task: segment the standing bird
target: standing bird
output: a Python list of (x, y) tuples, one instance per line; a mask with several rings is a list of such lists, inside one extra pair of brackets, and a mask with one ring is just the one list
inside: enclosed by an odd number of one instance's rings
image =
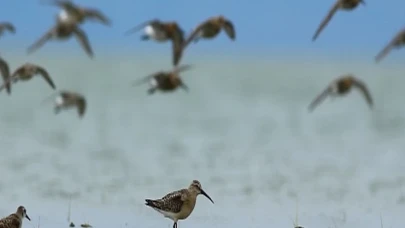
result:
[(337, 11), (340, 10), (347, 11), (351, 11), (357, 7), (360, 3), (364, 5), (365, 5), (365, 2), (362, 0), (336, 0), (335, 4), (332, 7), (329, 11), (327, 15), (320, 24), (313, 37), (312, 36), (312, 41), (315, 41), (320, 34), (321, 32), (326, 26), (332, 18)]
[(82, 7), (74, 3), (73, 1), (69, 0), (53, 0), (48, 3), (48, 4), (62, 8), (62, 10), (58, 15), (58, 20), (65, 21), (69, 21), (69, 22), (82, 24), (83, 23), (87, 20), (92, 20), (97, 21), (102, 24), (109, 26), (111, 25), (111, 20), (100, 11), (96, 9), (92, 8)]
[(142, 23), (132, 28), (125, 32), (125, 35), (128, 35), (138, 31), (143, 28), (145, 33), (141, 36), (141, 40), (153, 40), (159, 42), (165, 42), (171, 40), (172, 44), (172, 62), (174, 66), (178, 65), (180, 61), (182, 53), (182, 45), (184, 41), (184, 32), (180, 26), (176, 22), (172, 21), (168, 22), (164, 22), (157, 19), (153, 19)]
[(81, 46), (90, 58), (93, 58), (93, 52), (86, 34), (79, 26), (77, 23), (74, 23), (58, 21), (51, 29), (49, 29), (46, 33), (27, 49), (27, 53), (32, 53), (44, 45), (47, 41), (52, 40), (68, 40), (71, 36), (75, 36)]
[(309, 106), (309, 110), (310, 112), (314, 110), (327, 96), (342, 96), (347, 94), (351, 91), (352, 87), (355, 87), (360, 90), (363, 95), (365, 98), (370, 108), (374, 107), (373, 106), (373, 100), (369, 91), (366, 85), (360, 80), (354, 77), (355, 76), (351, 74), (348, 74), (341, 76), (336, 79), (330, 83), (327, 88), (323, 91), (313, 100)]
[(78, 93), (69, 91), (62, 91), (58, 93), (58, 95), (55, 100), (55, 105), (54, 110), (55, 114), (57, 114), (63, 109), (77, 108), (78, 114), (81, 119), (84, 115), (86, 110), (87, 103), (86, 100), (84, 96)]
[(377, 63), (381, 61), (392, 49), (396, 48), (400, 48), (404, 46), (405, 44), (405, 29), (402, 29), (402, 30), (398, 32), (386, 46), (379, 52), (375, 58), (375, 60)]
[(26, 218), (29, 220), (30, 220), (29, 216), (27, 215), (26, 210), (24, 207), (25, 206), (19, 206), (16, 212), (5, 217), (1, 219), (0, 220), (0, 228), (20, 228), (22, 227), (23, 219)]
[(162, 92), (166, 92), (173, 91), (179, 87), (183, 88), (186, 91), (188, 91), (188, 86), (185, 85), (179, 76), (179, 73), (183, 71), (187, 70), (192, 67), (189, 65), (182, 65), (184, 66), (175, 67), (174, 70), (170, 71), (161, 71), (154, 73), (134, 82), (133, 85), (136, 86), (149, 82), (150, 86), (151, 86), (148, 90), (148, 94), (153, 95), (156, 91), (157, 90), (161, 90)]
[(197, 180), (193, 180), (188, 189), (183, 189), (169, 193), (160, 199), (153, 200), (149, 199), (145, 199), (146, 203), (144, 204), (150, 207), (162, 214), (164, 216), (174, 221), (173, 228), (177, 228), (177, 221), (186, 219), (192, 212), (195, 206), (197, 197), (200, 193), (206, 197), (214, 204), (213, 200), (210, 197), (202, 188), (200, 182)]
[(27, 81), (31, 79), (36, 75), (38, 74), (42, 76), (45, 80), (52, 88), (52, 89), (56, 89), (56, 87), (54, 83), (46, 69), (38, 65), (33, 64), (29, 63), (25, 63), (15, 70), (14, 72), (5, 83), (1, 86), (0, 87), (0, 91), (1, 91), (5, 88), (9, 91), (11, 92), (11, 84), (15, 83), (21, 80), (22, 81)]
[(16, 30), (14, 26), (14, 25), (9, 22), (0, 22), (0, 36), (2, 36), (5, 32), (6, 31), (11, 32), (9, 33), (15, 34)]
[(199, 24), (191, 33), (186, 40), (183, 45), (183, 49), (192, 41), (196, 42), (201, 38), (208, 39), (212, 39), (216, 37), (220, 32), (223, 29), (227, 35), (231, 40), (235, 40), (236, 38), (236, 34), (234, 26), (232, 22), (223, 16), (222, 15), (218, 16), (212, 17), (205, 21)]
[(7, 93), (10, 94), (11, 92), (11, 87), (9, 83), (7, 83), (10, 79), (10, 71), (8, 63), (2, 58), (0, 56), (0, 71), (3, 81), (4, 84), (6, 84), (5, 88), (6, 88)]

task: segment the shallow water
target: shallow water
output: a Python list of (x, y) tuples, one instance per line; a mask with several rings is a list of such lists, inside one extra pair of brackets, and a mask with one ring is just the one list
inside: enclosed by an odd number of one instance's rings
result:
[[(291, 227), (297, 198), (299, 202), (299, 223), (305, 227), (338, 227), (380, 227), (380, 212), (386, 227), (401, 227), (405, 198), (402, 192), (405, 181), (404, 148), (405, 107), (403, 103), (403, 67), (386, 63), (375, 66), (373, 62), (338, 62), (310, 59), (300, 61), (294, 60), (215, 58), (191, 58), (186, 62), (195, 65), (193, 69), (181, 75), (191, 90), (188, 94), (180, 90), (170, 94), (146, 95), (147, 85), (133, 88), (128, 84), (135, 79), (168, 67), (170, 62), (163, 58), (155, 60), (148, 56), (104, 56), (92, 61), (83, 56), (52, 58), (42, 52), (28, 60), (47, 67), (59, 89), (69, 89), (82, 93), (87, 97), (88, 109), (84, 119), (80, 120), (74, 110), (54, 115), (51, 103), (40, 103), (54, 91), (39, 77), (28, 83), (22, 82), (13, 87), (12, 96), (1, 95), (0, 126), (2, 153), (0, 171), (4, 180), (0, 183), (1, 216), (12, 212), (22, 203), (26, 208), (33, 221), (24, 221), (24, 227), (37, 227), (39, 218), (41, 227), (68, 226), (66, 219), (69, 197), (72, 197), (72, 220), (77, 224), (87, 221), (95, 227), (172, 227), (172, 222), (144, 205), (144, 198), (158, 198), (171, 191), (188, 186), (193, 179), (198, 179), (214, 200), (215, 204), (200, 196), (195, 210), (187, 220), (178, 222), (180, 227)], [(335, 77), (351, 71), (368, 84), (375, 101), (375, 108), (371, 113), (360, 93), (354, 91), (346, 97), (326, 101), (311, 114), (307, 112), (307, 104)], [(26, 61), (26, 57), (9, 54), (7, 58), (12, 69)]]

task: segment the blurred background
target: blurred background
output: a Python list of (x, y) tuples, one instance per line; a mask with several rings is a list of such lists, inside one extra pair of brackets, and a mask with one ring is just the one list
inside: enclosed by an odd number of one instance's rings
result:
[[(37, 227), (40, 218), (40, 226), (68, 225), (66, 218), (69, 200), (72, 199), (72, 219), (76, 223), (88, 222), (96, 227), (116, 226), (171, 227), (173, 223), (144, 205), (144, 198), (159, 198), (171, 191), (186, 187), (197, 178), (216, 203), (213, 204), (201, 196), (192, 215), (185, 221), (179, 222), (179, 227), (237, 227), (292, 226), (297, 201), (299, 205), (299, 224), (305, 227), (336, 227), (380, 226), (380, 213), (386, 227), (400, 227), (404, 208), (405, 158), (403, 87), (405, 83), (403, 61), (405, 50), (394, 50), (379, 64), (374, 64), (374, 57), (405, 24), (404, 1), (368, 1), (350, 13), (338, 12), (314, 43), (311, 37), (334, 1), (248, 1), (122, 0), (118, 1), (90, 0), (74, 1), (84, 6), (99, 8), (112, 20), (111, 28), (89, 21), (82, 26), (87, 33), (96, 57), (90, 60), (74, 38), (64, 42), (50, 42), (28, 56), (25, 49), (53, 25), (58, 8), (44, 5), (36, 0), (3, 0), (0, 21), (11, 21), (17, 28), (16, 35), (6, 34), (0, 39), (0, 53), (13, 70), (27, 61), (46, 67), (58, 88), (76, 91), (86, 96), (89, 107), (83, 119), (78, 119), (75, 109), (54, 115), (51, 102), (42, 101), (55, 92), (39, 77), (29, 82), (20, 82), (13, 87), (12, 96), (1, 95), (0, 126), (2, 158), (0, 168), (2, 179), (0, 185), (1, 215), (12, 213), (20, 204), (25, 206), (32, 221), (24, 221), (24, 227)], [(122, 35), (126, 30), (149, 19), (176, 20), (187, 33), (206, 18), (220, 14), (234, 21), (237, 37), (234, 43), (222, 33), (215, 39), (190, 45), (181, 59), (183, 64), (192, 64), (195, 68), (180, 75), (190, 88), (189, 94), (181, 90), (166, 94), (146, 95), (147, 85), (132, 88), (131, 82), (156, 71), (171, 69), (171, 44), (140, 41), (141, 32), (127, 36)], [(375, 108), (371, 112), (359, 91), (353, 91), (345, 97), (327, 100), (312, 113), (308, 113), (307, 106), (334, 78), (346, 73), (353, 73), (367, 84), (375, 101)]]

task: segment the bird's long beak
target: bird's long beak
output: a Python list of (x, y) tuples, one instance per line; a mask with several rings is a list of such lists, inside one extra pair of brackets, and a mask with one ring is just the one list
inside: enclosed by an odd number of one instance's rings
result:
[(31, 220), (28, 215), (25, 216), (30, 222)]
[(214, 203), (213, 201), (208, 194), (203, 190), (201, 188), (201, 194), (208, 198), (214, 205)]

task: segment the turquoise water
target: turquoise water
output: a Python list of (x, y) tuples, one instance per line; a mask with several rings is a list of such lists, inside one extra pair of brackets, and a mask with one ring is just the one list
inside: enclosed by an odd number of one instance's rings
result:
[[(389, 61), (376, 65), (372, 61), (325, 59), (320, 57), (294, 58), (257, 57), (203, 56), (190, 55), (183, 59), (184, 64), (193, 64), (194, 68), (182, 74), (183, 79), (190, 88), (190, 93), (179, 90), (173, 93), (146, 95), (147, 86), (131, 87), (131, 81), (157, 71), (170, 69), (170, 62), (163, 53), (155, 58), (153, 54), (138, 53), (121, 55), (96, 52), (96, 59), (92, 61), (78, 49), (73, 49), (65, 56), (44, 50), (28, 57), (18, 52), (2, 52), (3, 58), (7, 59), (12, 69), (27, 61), (47, 67), (58, 89), (67, 89), (82, 93), (87, 98), (88, 108), (84, 118), (80, 120), (74, 110), (54, 115), (51, 103), (40, 103), (54, 91), (39, 77), (14, 85), (12, 96), (1, 95), (0, 126), (2, 153), (0, 171), (3, 179), (0, 183), (1, 216), (13, 213), (20, 204), (25, 206), (32, 221), (24, 220), (24, 227), (37, 227), (40, 216), (40, 227), (68, 226), (67, 215), (69, 198), (72, 197), (72, 220), (77, 224), (88, 222), (95, 227), (172, 227), (172, 222), (144, 205), (144, 198), (158, 198), (173, 190), (186, 187), (197, 178), (216, 203), (212, 205), (205, 197), (199, 197), (194, 213), (185, 221), (179, 221), (179, 227), (290, 227), (294, 216), (297, 198), (299, 203), (299, 223), (305, 227), (333, 227), (334, 221), (338, 227), (380, 226), (380, 212), (383, 217), (385, 227), (400, 227), (405, 203), (403, 192), (405, 165), (404, 141), (405, 109), (403, 102), (404, 68)], [(353, 91), (346, 97), (327, 100), (312, 113), (307, 112), (308, 103), (332, 80), (343, 73), (353, 73), (367, 83), (375, 101), (375, 109), (371, 112), (359, 92)]]

